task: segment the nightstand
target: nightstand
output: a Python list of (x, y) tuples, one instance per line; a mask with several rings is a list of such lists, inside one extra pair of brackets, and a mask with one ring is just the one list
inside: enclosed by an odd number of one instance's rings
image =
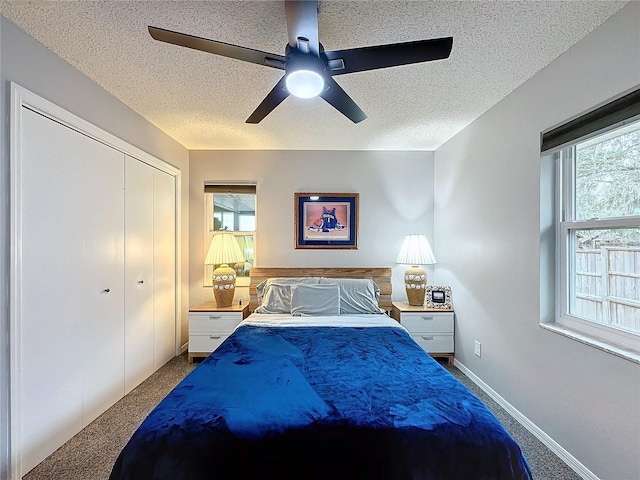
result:
[(249, 304), (240, 305), (236, 304), (229, 307), (218, 308), (214, 301), (204, 303), (189, 309), (189, 332), (188, 363), (193, 363), (193, 358), (198, 357), (206, 357), (214, 351), (233, 331), (240, 322), (249, 315)]
[(446, 357), (449, 364), (453, 364), (454, 356), (454, 310), (445, 309), (431, 309), (424, 306), (412, 306), (405, 302), (393, 302), (392, 316), (407, 329), (414, 340), (428, 353), (433, 357)]

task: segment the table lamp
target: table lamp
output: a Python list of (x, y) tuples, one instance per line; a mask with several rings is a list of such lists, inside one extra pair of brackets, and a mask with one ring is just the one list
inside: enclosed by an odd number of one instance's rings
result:
[(404, 278), (406, 291), (409, 305), (420, 306), (424, 305), (425, 291), (427, 280), (427, 275), (425, 270), (420, 265), (436, 264), (436, 259), (425, 235), (419, 234), (411, 234), (406, 236), (397, 259), (396, 263), (411, 265), (405, 272)]
[(216, 301), (217, 307), (228, 307), (232, 304), (235, 291), (236, 271), (228, 265), (246, 261), (241, 251), (234, 234), (227, 231), (221, 231), (214, 234), (205, 260), (205, 264), (216, 265), (220, 266), (213, 271), (212, 279), (214, 295)]

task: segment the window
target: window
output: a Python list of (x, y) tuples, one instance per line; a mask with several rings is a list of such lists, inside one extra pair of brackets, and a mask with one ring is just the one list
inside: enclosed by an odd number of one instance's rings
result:
[[(556, 326), (575, 332), (604, 346), (630, 353), (636, 360), (640, 351), (640, 115), (640, 97), (634, 92), (632, 109), (629, 109), (629, 95), (625, 104), (627, 118), (616, 117), (613, 124), (603, 125), (602, 117), (621, 110), (619, 100), (616, 109), (610, 104), (581, 117), (579, 123), (568, 124), (551, 132), (564, 128), (564, 144), (549, 149), (556, 166), (556, 210), (555, 214), (556, 250)], [(543, 146), (554, 135), (543, 134)], [(573, 137), (567, 141), (567, 133), (573, 129)]]
[[(234, 232), (236, 239), (245, 258), (245, 262), (233, 266), (236, 272), (238, 286), (249, 286), (249, 270), (254, 264), (255, 253), (256, 219), (256, 185), (216, 185), (206, 184), (204, 190), (205, 209), (204, 234), (204, 247), (203, 258), (205, 258), (210, 244), (215, 231), (224, 230)], [(217, 265), (204, 265), (204, 286), (212, 286), (212, 274)]]

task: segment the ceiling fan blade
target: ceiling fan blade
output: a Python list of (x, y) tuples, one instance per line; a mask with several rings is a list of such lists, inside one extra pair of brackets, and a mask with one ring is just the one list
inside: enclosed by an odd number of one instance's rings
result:
[(344, 115), (355, 123), (359, 123), (368, 117), (349, 96), (336, 82), (334, 79), (328, 76), (326, 80), (327, 89), (320, 93), (320, 98), (321, 97)]
[[(313, 53), (315, 57), (319, 57), (318, 20), (318, 4), (317, 0), (285, 0), (285, 8), (289, 38), (289, 46), (293, 48), (297, 48), (306, 53)], [(305, 51), (307, 47), (297, 39), (300, 38), (308, 40), (308, 51)]]
[(381, 45), (343, 50), (329, 51), (322, 54), (326, 58), (330, 75), (337, 75), (371, 70), (404, 65), (448, 58), (451, 52), (453, 44), (453, 37)]
[(150, 26), (148, 28), (150, 34), (155, 40), (227, 57), (267, 66), (284, 70), (286, 63), (286, 57), (279, 55), (234, 45), (177, 32)]
[(284, 75), (280, 80), (246, 121), (246, 123), (257, 124), (276, 108), (281, 102), (289, 96), (289, 92), (286, 88)]

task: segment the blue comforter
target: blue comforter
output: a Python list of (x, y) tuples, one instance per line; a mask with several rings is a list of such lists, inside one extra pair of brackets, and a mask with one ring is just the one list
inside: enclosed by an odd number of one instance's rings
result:
[(403, 329), (390, 327), (272, 327), (244, 325), (240, 327), (211, 355), (189, 375), (150, 413), (118, 457), (111, 474), (111, 480), (288, 478), (303, 479), (528, 479), (533, 477), (519, 447), (481, 401), (421, 349)]

